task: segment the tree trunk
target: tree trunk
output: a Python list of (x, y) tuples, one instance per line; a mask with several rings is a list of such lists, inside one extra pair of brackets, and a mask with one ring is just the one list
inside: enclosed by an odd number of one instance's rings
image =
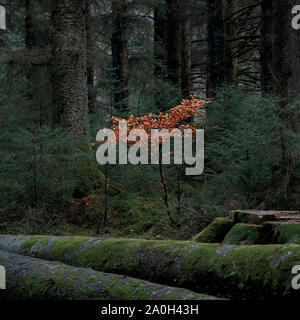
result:
[(154, 9), (154, 57), (155, 61), (154, 70), (154, 74), (156, 78), (161, 78), (166, 75), (167, 55), (167, 47), (166, 43), (167, 39), (167, 25), (166, 6), (156, 6)]
[(166, 96), (162, 89), (163, 86), (166, 85), (167, 75), (167, 48), (168, 28), (167, 11), (166, 2), (164, 1), (163, 5), (155, 6), (154, 11), (154, 65), (155, 87), (155, 104), (158, 110), (162, 111), (162, 112), (166, 110), (168, 105), (168, 96)]
[(180, 20), (180, 0), (166, 0), (168, 9), (167, 13), (168, 23), (167, 53), (167, 60), (168, 78), (171, 83), (179, 90), (181, 89), (181, 43)]
[(80, 139), (86, 139), (89, 133), (88, 118), (88, 101), (87, 80), (86, 57), (86, 31), (85, 27), (86, 17), (86, 3), (79, 0), (51, 0), (52, 26), (53, 55), (52, 64), (52, 86), (53, 102), (55, 110), (54, 117), (54, 121), (64, 126), (73, 136), (75, 140)]
[[(32, 15), (33, 9), (33, 5), (31, 1), (32, 0), (25, 0), (25, 46), (27, 50), (31, 50), (36, 46), (36, 42), (35, 31), (33, 20), (33, 13)], [(29, 84), (29, 90), (31, 92), (27, 94), (28, 98), (32, 99), (34, 94), (33, 93), (33, 79), (36, 68), (31, 64), (27, 67), (26, 72), (26, 76), (28, 80)]]
[(207, 0), (208, 19), (207, 23), (208, 35), (208, 55), (207, 78), (207, 97), (210, 98), (215, 96), (216, 90), (224, 84), (225, 80), (224, 60), (225, 46), (225, 30), (224, 25), (225, 9), (224, 0)]
[(52, 68), (52, 94), (54, 110), (54, 123), (64, 127), (71, 138), (72, 148), (70, 148), (70, 161), (76, 161), (76, 165), (74, 169), (73, 175), (75, 183), (72, 196), (79, 199), (100, 189), (97, 182), (99, 178), (99, 172), (94, 161), (91, 157), (89, 139), (88, 102), (87, 71), (86, 40), (86, 1), (74, 0), (51, 0), (52, 27), (52, 36), (53, 48), (51, 68)]
[(129, 104), (128, 75), (128, 60), (127, 37), (127, 0), (113, 0), (112, 3), (113, 27), (111, 42), (112, 54), (112, 63), (114, 78), (114, 105), (115, 109), (125, 114), (129, 111)]
[(261, 32), (261, 84), (263, 92), (271, 93), (281, 98), (284, 105), (292, 101), (300, 92), (300, 34), (292, 28), (291, 22), (293, 17), (291, 10), (295, 4), (293, 0), (279, 0), (271, 2), (266, 0), (263, 0), (261, 6), (262, 15)]
[(57, 262), (52, 262), (11, 253), (0, 251), (0, 264), (5, 267), (6, 275), (6, 290), (0, 290), (0, 298), (5, 300), (9, 299), (30, 300), (172, 300), (214, 300), (215, 298), (210, 296), (198, 294), (185, 289), (168, 287), (137, 279), (113, 274), (98, 272), (88, 268), (77, 268)]
[(91, 0), (86, 0), (86, 39), (87, 61), (87, 74), (88, 96), (88, 108), (89, 112), (93, 112), (94, 110), (96, 99), (94, 91), (94, 68), (93, 51), (94, 45), (93, 41), (92, 24), (93, 23), (92, 19), (92, 15), (93, 1)]
[(25, 0), (25, 45), (28, 50), (30, 50), (36, 45), (36, 41), (35, 37), (33, 21), (32, 12), (32, 5), (31, 0)]
[[(300, 118), (294, 115), (296, 111), (287, 110), (286, 106), (296, 98), (300, 92), (300, 33), (292, 28), (291, 22), (293, 18), (292, 9), (295, 4), (294, 0), (278, 0), (271, 3), (263, 0), (261, 6), (262, 14), (261, 43), (261, 80), (263, 92), (272, 94), (280, 99), (279, 106), (285, 111), (280, 114), (287, 125), (296, 133), (300, 131)], [(294, 147), (292, 151), (290, 147), (293, 140), (290, 134), (284, 133), (282, 136), (282, 150), (283, 164), (286, 172), (282, 182), (282, 196), (287, 208), (289, 208), (289, 195), (293, 193), (297, 193), (297, 178), (295, 174), (298, 154)]]
[(274, 93), (283, 99), (286, 103), (292, 101), (300, 92), (300, 33), (292, 28), (291, 23), (293, 16), (292, 9), (295, 4), (295, 0), (278, 0), (272, 2), (274, 6), (273, 27), (273, 50), (274, 54), (273, 61), (273, 72), (274, 76), (273, 81)]
[(225, 0), (225, 17), (226, 21), (225, 26), (225, 68), (224, 72), (225, 78), (225, 82), (228, 84), (236, 84), (237, 82), (238, 63), (237, 52), (238, 47), (237, 46), (237, 26), (236, 15), (238, 11), (238, 7), (237, 0)]
[(273, 89), (273, 76), (272, 72), (273, 54), (273, 44), (272, 44), (274, 16), (274, 2), (267, 0), (262, 0), (261, 7), (261, 28), (260, 35), (261, 33), (260, 46), (260, 56), (261, 78), (261, 90), (265, 93), (272, 93)]
[(192, 78), (191, 73), (192, 75), (191, 50), (191, 24), (190, 11), (187, 5), (182, 5), (182, 9), (181, 34), (181, 41), (182, 45), (181, 54), (181, 61), (182, 66), (181, 75), (181, 86), (182, 98), (189, 98), (192, 93)]
[(269, 299), (279, 297), (300, 298), (300, 291), (292, 289), (291, 282), (291, 270), (300, 260), (300, 245), (292, 244), (243, 246), (193, 242), (189, 241), (154, 241), (131, 239), (111, 239), (80, 237), (25, 236), (0, 235), (0, 249), (7, 251), (54, 261), (60, 261), (67, 264), (79, 267), (89, 267), (98, 271), (126, 275), (168, 285), (188, 288), (197, 292), (204, 292), (208, 294), (237, 299)]

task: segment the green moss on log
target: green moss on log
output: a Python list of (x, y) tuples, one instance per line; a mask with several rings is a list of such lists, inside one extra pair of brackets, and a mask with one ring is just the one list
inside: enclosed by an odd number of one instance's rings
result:
[(47, 236), (33, 236), (27, 240), (23, 243), (22, 242), (21, 248), (23, 249), (27, 249), (31, 247), (39, 240), (42, 244), (46, 244), (48, 243), (48, 239)]
[(288, 223), (284, 224), (281, 224), (279, 230), (279, 234), (278, 238), (277, 243), (281, 244), (282, 243), (293, 243), (300, 244), (300, 224), (298, 223)]
[(60, 261), (64, 261), (64, 255), (71, 254), (80, 248), (85, 243), (90, 239), (87, 237), (81, 237), (75, 236), (77, 237), (69, 237), (58, 239), (59, 240), (53, 242), (51, 246), (53, 256), (58, 260)]
[(249, 245), (253, 244), (260, 244), (261, 242), (261, 236), (262, 226), (255, 225), (243, 224), (239, 223), (241, 224), (236, 224), (229, 232), (226, 236), (223, 242), (223, 244), (245, 244)]
[(37, 259), (16, 254), (0, 251), (0, 264), (5, 267), (7, 280), (6, 290), (0, 290), (0, 299), (53, 300), (171, 300), (215, 300), (216, 298), (211, 296), (198, 294), (191, 291), (179, 288), (169, 287), (133, 278), (117, 275), (99, 272), (86, 268), (77, 268), (60, 263)]
[(226, 235), (234, 225), (233, 221), (223, 218), (217, 218), (201, 232), (195, 236), (194, 236), (192, 240), (197, 242), (206, 243), (221, 243)]
[[(250, 246), (213, 244), (184, 241), (154, 241), (131, 239), (112, 239), (90, 238), (84, 242), (79, 236), (82, 246), (77, 245), (73, 252), (70, 248), (72, 241), (76, 241), (76, 237), (48, 237), (48, 244), (44, 245), (39, 240), (30, 248), (24, 249), (20, 248), (24, 242), (32, 237), (22, 236), (12, 236), (0, 235), (0, 246), (5, 250), (45, 259), (54, 260), (60, 257), (64, 263), (79, 267), (89, 267), (98, 271), (125, 275), (167, 285), (187, 288), (196, 292), (237, 299), (258, 299), (280, 297), (300, 297), (300, 290), (292, 290), (291, 281), (294, 276), (290, 273), (294, 265), (300, 264), (300, 245), (295, 244), (275, 245), (260, 245)], [(59, 256), (53, 255), (53, 249), (60, 244)]]
[(291, 243), (300, 244), (300, 223), (292, 223), (270, 222), (268, 223), (264, 223), (263, 228), (263, 232), (264, 236), (263, 241), (265, 243), (275, 243), (280, 244)]

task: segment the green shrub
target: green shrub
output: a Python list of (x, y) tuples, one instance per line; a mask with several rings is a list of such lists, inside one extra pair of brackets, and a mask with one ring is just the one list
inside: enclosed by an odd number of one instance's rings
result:
[[(286, 208), (288, 201), (290, 208), (297, 205), (286, 199), (289, 195), (282, 186), (286, 176), (286, 164), (283, 160), (288, 151), (283, 149), (282, 140), (289, 136), (289, 149), (299, 153), (299, 137), (292, 132), (289, 120), (284, 117), (282, 113), (295, 112), (297, 102), (289, 106), (285, 110), (279, 109), (276, 101), (263, 97), (258, 94), (246, 92), (242, 89), (225, 88), (219, 92), (218, 97), (209, 104), (207, 112), (208, 126), (206, 133), (206, 162), (205, 175), (209, 180), (209, 188), (215, 189), (220, 201), (233, 198), (246, 199), (247, 208)], [(299, 162), (295, 166), (294, 176), (299, 176)], [(299, 157), (294, 158), (299, 161)]]

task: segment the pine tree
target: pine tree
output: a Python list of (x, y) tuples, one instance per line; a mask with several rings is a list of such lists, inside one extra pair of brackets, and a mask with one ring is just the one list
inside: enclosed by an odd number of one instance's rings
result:
[(52, 14), (52, 39), (53, 43), (52, 72), (52, 90), (54, 109), (54, 117), (55, 123), (60, 124), (70, 132), (76, 141), (83, 139), (87, 141), (89, 133), (88, 114), (87, 70), (86, 65), (86, 4), (79, 0), (66, 0), (60, 1), (56, 0), (52, 0), (51, 4)]
[(114, 105), (115, 109), (125, 114), (129, 111), (129, 101), (128, 78), (128, 59), (127, 36), (127, 0), (113, 0), (112, 3), (113, 29), (111, 41), (112, 55), (112, 63), (114, 78)]

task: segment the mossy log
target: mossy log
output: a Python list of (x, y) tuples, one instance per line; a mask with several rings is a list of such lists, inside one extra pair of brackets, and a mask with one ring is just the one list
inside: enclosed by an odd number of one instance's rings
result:
[(204, 243), (221, 243), (226, 235), (234, 225), (233, 221), (223, 218), (217, 218), (203, 230), (198, 234), (191, 239), (194, 241)]
[(229, 217), (233, 220), (235, 224), (238, 223), (258, 224), (262, 224), (263, 222), (276, 220), (276, 211), (267, 211), (247, 210), (235, 210), (230, 213)]
[(236, 299), (264, 299), (278, 297), (300, 297), (300, 290), (294, 290), (291, 285), (292, 278), (291, 269), (296, 265), (300, 264), (300, 244), (243, 246), (237, 245), (206, 244), (187, 241), (156, 241), (129, 239), (110, 239), (75, 237), (19, 236), (0, 235), (0, 249), (31, 256), (52, 260), (58, 260), (64, 263), (80, 267), (89, 267), (95, 270), (130, 276), (162, 284), (190, 289), (196, 292)]
[(261, 238), (262, 226), (258, 225), (254, 225), (246, 224), (239, 223), (234, 226), (233, 227), (228, 233), (225, 238), (223, 242), (223, 244), (245, 244), (249, 245), (253, 244), (260, 244), (261, 242)]
[(275, 243), (280, 244), (291, 243), (300, 244), (300, 223), (291, 223), (271, 222), (267, 222), (263, 224), (263, 240), (262, 238), (263, 243)]
[(6, 270), (6, 290), (0, 290), (0, 299), (51, 300), (171, 300), (214, 300), (218, 298), (205, 295), (197, 294), (191, 291), (179, 288), (169, 287), (129, 277), (106, 273), (98, 272), (88, 268), (78, 268), (63, 264), (59, 262), (43, 260), (12, 253), (0, 251), (0, 265), (4, 266)]

